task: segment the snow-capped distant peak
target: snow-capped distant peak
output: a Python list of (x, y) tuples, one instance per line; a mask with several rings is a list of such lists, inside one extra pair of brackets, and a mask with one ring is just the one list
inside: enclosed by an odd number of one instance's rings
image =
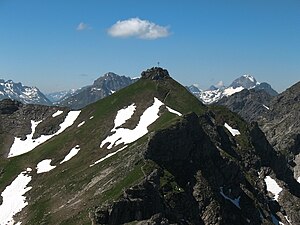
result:
[(22, 85), (22, 83), (16, 83), (11, 80), (6, 81), (2, 79), (0, 79), (0, 100), (5, 99), (10, 99), (19, 101), (26, 104), (39, 104), (50, 105), (51, 103), (39, 89), (35, 87), (30, 87)]
[(251, 82), (255, 83), (256, 81), (254, 77), (250, 75), (245, 74), (245, 75), (242, 76), (250, 80)]
[(205, 90), (204, 91), (199, 89), (194, 85), (187, 87), (190, 92), (192, 93), (205, 104), (211, 104), (217, 102), (224, 97), (232, 95), (245, 89), (251, 89), (260, 87), (260, 89), (266, 89), (267, 87), (266, 85), (262, 86), (263, 82), (262, 84), (255, 79), (252, 75), (245, 74), (234, 80), (229, 86), (225, 86), (223, 82), (224, 81), (219, 81), (216, 85), (212, 85), (209, 89)]

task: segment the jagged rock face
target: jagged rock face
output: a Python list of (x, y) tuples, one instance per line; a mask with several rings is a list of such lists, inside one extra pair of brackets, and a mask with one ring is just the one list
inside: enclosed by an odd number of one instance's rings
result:
[(142, 72), (141, 75), (141, 76), (143, 79), (160, 80), (166, 79), (170, 78), (170, 76), (167, 70), (159, 67), (154, 67), (152, 68)]
[(0, 100), (7, 99), (11, 99), (19, 101), (25, 104), (35, 104), (50, 105), (52, 104), (38, 88), (34, 87), (23, 86), (22, 83), (16, 83), (11, 80), (6, 81), (2, 79), (0, 79)]
[(135, 220), (139, 221), (151, 218), (151, 216), (164, 212), (164, 207), (162, 198), (159, 192), (159, 177), (157, 169), (151, 174), (140, 184), (129, 189), (125, 190), (123, 197), (119, 200), (111, 205), (107, 208), (100, 207), (95, 210), (94, 222), (97, 224), (110, 224), (108, 225), (121, 224)]
[(281, 151), (286, 151), (291, 152), (296, 155), (300, 153), (300, 142), (299, 138), (300, 132), (300, 121), (299, 117), (300, 105), (300, 81), (273, 99), (270, 104), (270, 109), (269, 113), (265, 115), (263, 119), (259, 122), (269, 141), (274, 146), (276, 150)]
[(300, 105), (300, 81), (298, 83), (289, 88), (285, 91), (279, 95), (274, 98), (270, 103), (270, 110), (263, 118), (259, 120), (260, 127), (261, 127), (272, 146), (278, 151), (284, 154), (289, 162), (290, 166), (294, 168), (294, 178), (300, 180), (300, 175), (299, 171), (300, 165), (299, 157), (300, 151), (300, 121), (299, 117)]
[(269, 113), (269, 111), (270, 103), (273, 97), (263, 90), (256, 90), (252, 89), (250, 90), (244, 89), (244, 90), (235, 94), (231, 96), (225, 97), (216, 104), (225, 106), (232, 111), (237, 113), (244, 119), (249, 122), (256, 121), (260, 118), (265, 114)]
[(79, 109), (84, 107), (98, 100), (108, 96), (121, 89), (131, 84), (135, 81), (129, 77), (121, 76), (110, 72), (94, 81), (93, 85), (82, 88), (74, 93), (70, 96), (68, 95), (57, 103), (58, 105), (63, 106), (69, 107), (73, 109)]
[[(288, 212), (289, 218), (299, 222), (299, 217), (294, 213), (298, 210), (287, 206), (299, 204), (298, 191), (291, 186), (296, 184), (291, 172), (284, 161), (284, 157), (280, 158), (272, 148), (257, 125), (253, 124), (248, 133), (254, 142), (249, 141), (249, 148), (242, 147), (236, 144), (234, 139), (221, 127), (216, 125), (216, 121), (222, 119), (212, 113), (199, 118), (196, 114), (187, 115), (179, 122), (164, 130), (151, 134), (143, 153), (146, 160), (154, 161), (159, 167), (139, 185), (125, 191), (122, 198), (110, 205), (97, 209), (94, 215), (96, 224), (121, 224), (132, 221), (142, 220), (140, 224), (161, 224), (153, 222), (153, 217), (157, 217), (164, 224), (240, 224), (272, 224), (271, 214), (278, 212), (282, 216), (281, 221), (285, 221), (282, 213)], [(285, 190), (288, 201), (278, 203), (269, 199), (266, 194), (263, 178), (258, 176), (258, 172), (269, 174), (271, 170), (286, 183), (291, 192)], [(262, 169), (263, 165), (267, 169)]]

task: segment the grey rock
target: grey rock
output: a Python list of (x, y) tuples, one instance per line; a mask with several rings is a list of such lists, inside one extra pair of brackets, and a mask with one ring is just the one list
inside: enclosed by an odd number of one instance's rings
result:
[(94, 81), (92, 85), (81, 88), (71, 95), (66, 95), (65, 97), (55, 104), (56, 105), (67, 107), (74, 109), (78, 109), (82, 108), (103, 98), (108, 96), (121, 89), (132, 84), (135, 80), (128, 77), (122, 76), (110, 72)]

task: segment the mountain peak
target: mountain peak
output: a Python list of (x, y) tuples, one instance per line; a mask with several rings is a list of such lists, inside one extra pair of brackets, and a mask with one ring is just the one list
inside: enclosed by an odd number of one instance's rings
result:
[(233, 81), (231, 85), (229, 86), (234, 88), (241, 87), (248, 89), (252, 88), (259, 84), (259, 82), (257, 82), (257, 81), (253, 76), (249, 75), (244, 75), (240, 77)]
[(104, 74), (103, 77), (110, 77), (119, 76), (113, 72), (108, 72)]
[(254, 83), (256, 83), (256, 80), (253, 76), (246, 74), (241, 77), (243, 77), (249, 80)]
[(167, 70), (160, 67), (153, 67), (151, 68), (146, 70), (141, 73), (141, 77), (145, 79), (158, 80), (169, 79), (170, 77), (170, 76)]

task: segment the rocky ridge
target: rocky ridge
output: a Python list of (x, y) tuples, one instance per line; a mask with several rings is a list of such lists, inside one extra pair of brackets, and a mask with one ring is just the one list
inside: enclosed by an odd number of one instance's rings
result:
[(214, 86), (212, 86), (207, 90), (201, 90), (196, 87), (197, 86), (192, 85), (188, 87), (187, 87), (190, 92), (194, 94), (197, 98), (205, 104), (211, 104), (215, 103), (219, 101), (223, 98), (228, 97), (245, 89), (265, 90), (269, 95), (274, 96), (278, 94), (269, 84), (264, 82), (262, 83), (258, 82), (253, 76), (248, 75), (244, 75), (234, 80), (228, 87), (224, 86), (218, 88)]
[(58, 101), (53, 104), (56, 105), (67, 107), (74, 109), (79, 109), (110, 95), (119, 90), (131, 84), (135, 81), (129, 77), (121, 76), (111, 72), (110, 72), (95, 80), (92, 85), (84, 87), (71, 94), (65, 96)]

